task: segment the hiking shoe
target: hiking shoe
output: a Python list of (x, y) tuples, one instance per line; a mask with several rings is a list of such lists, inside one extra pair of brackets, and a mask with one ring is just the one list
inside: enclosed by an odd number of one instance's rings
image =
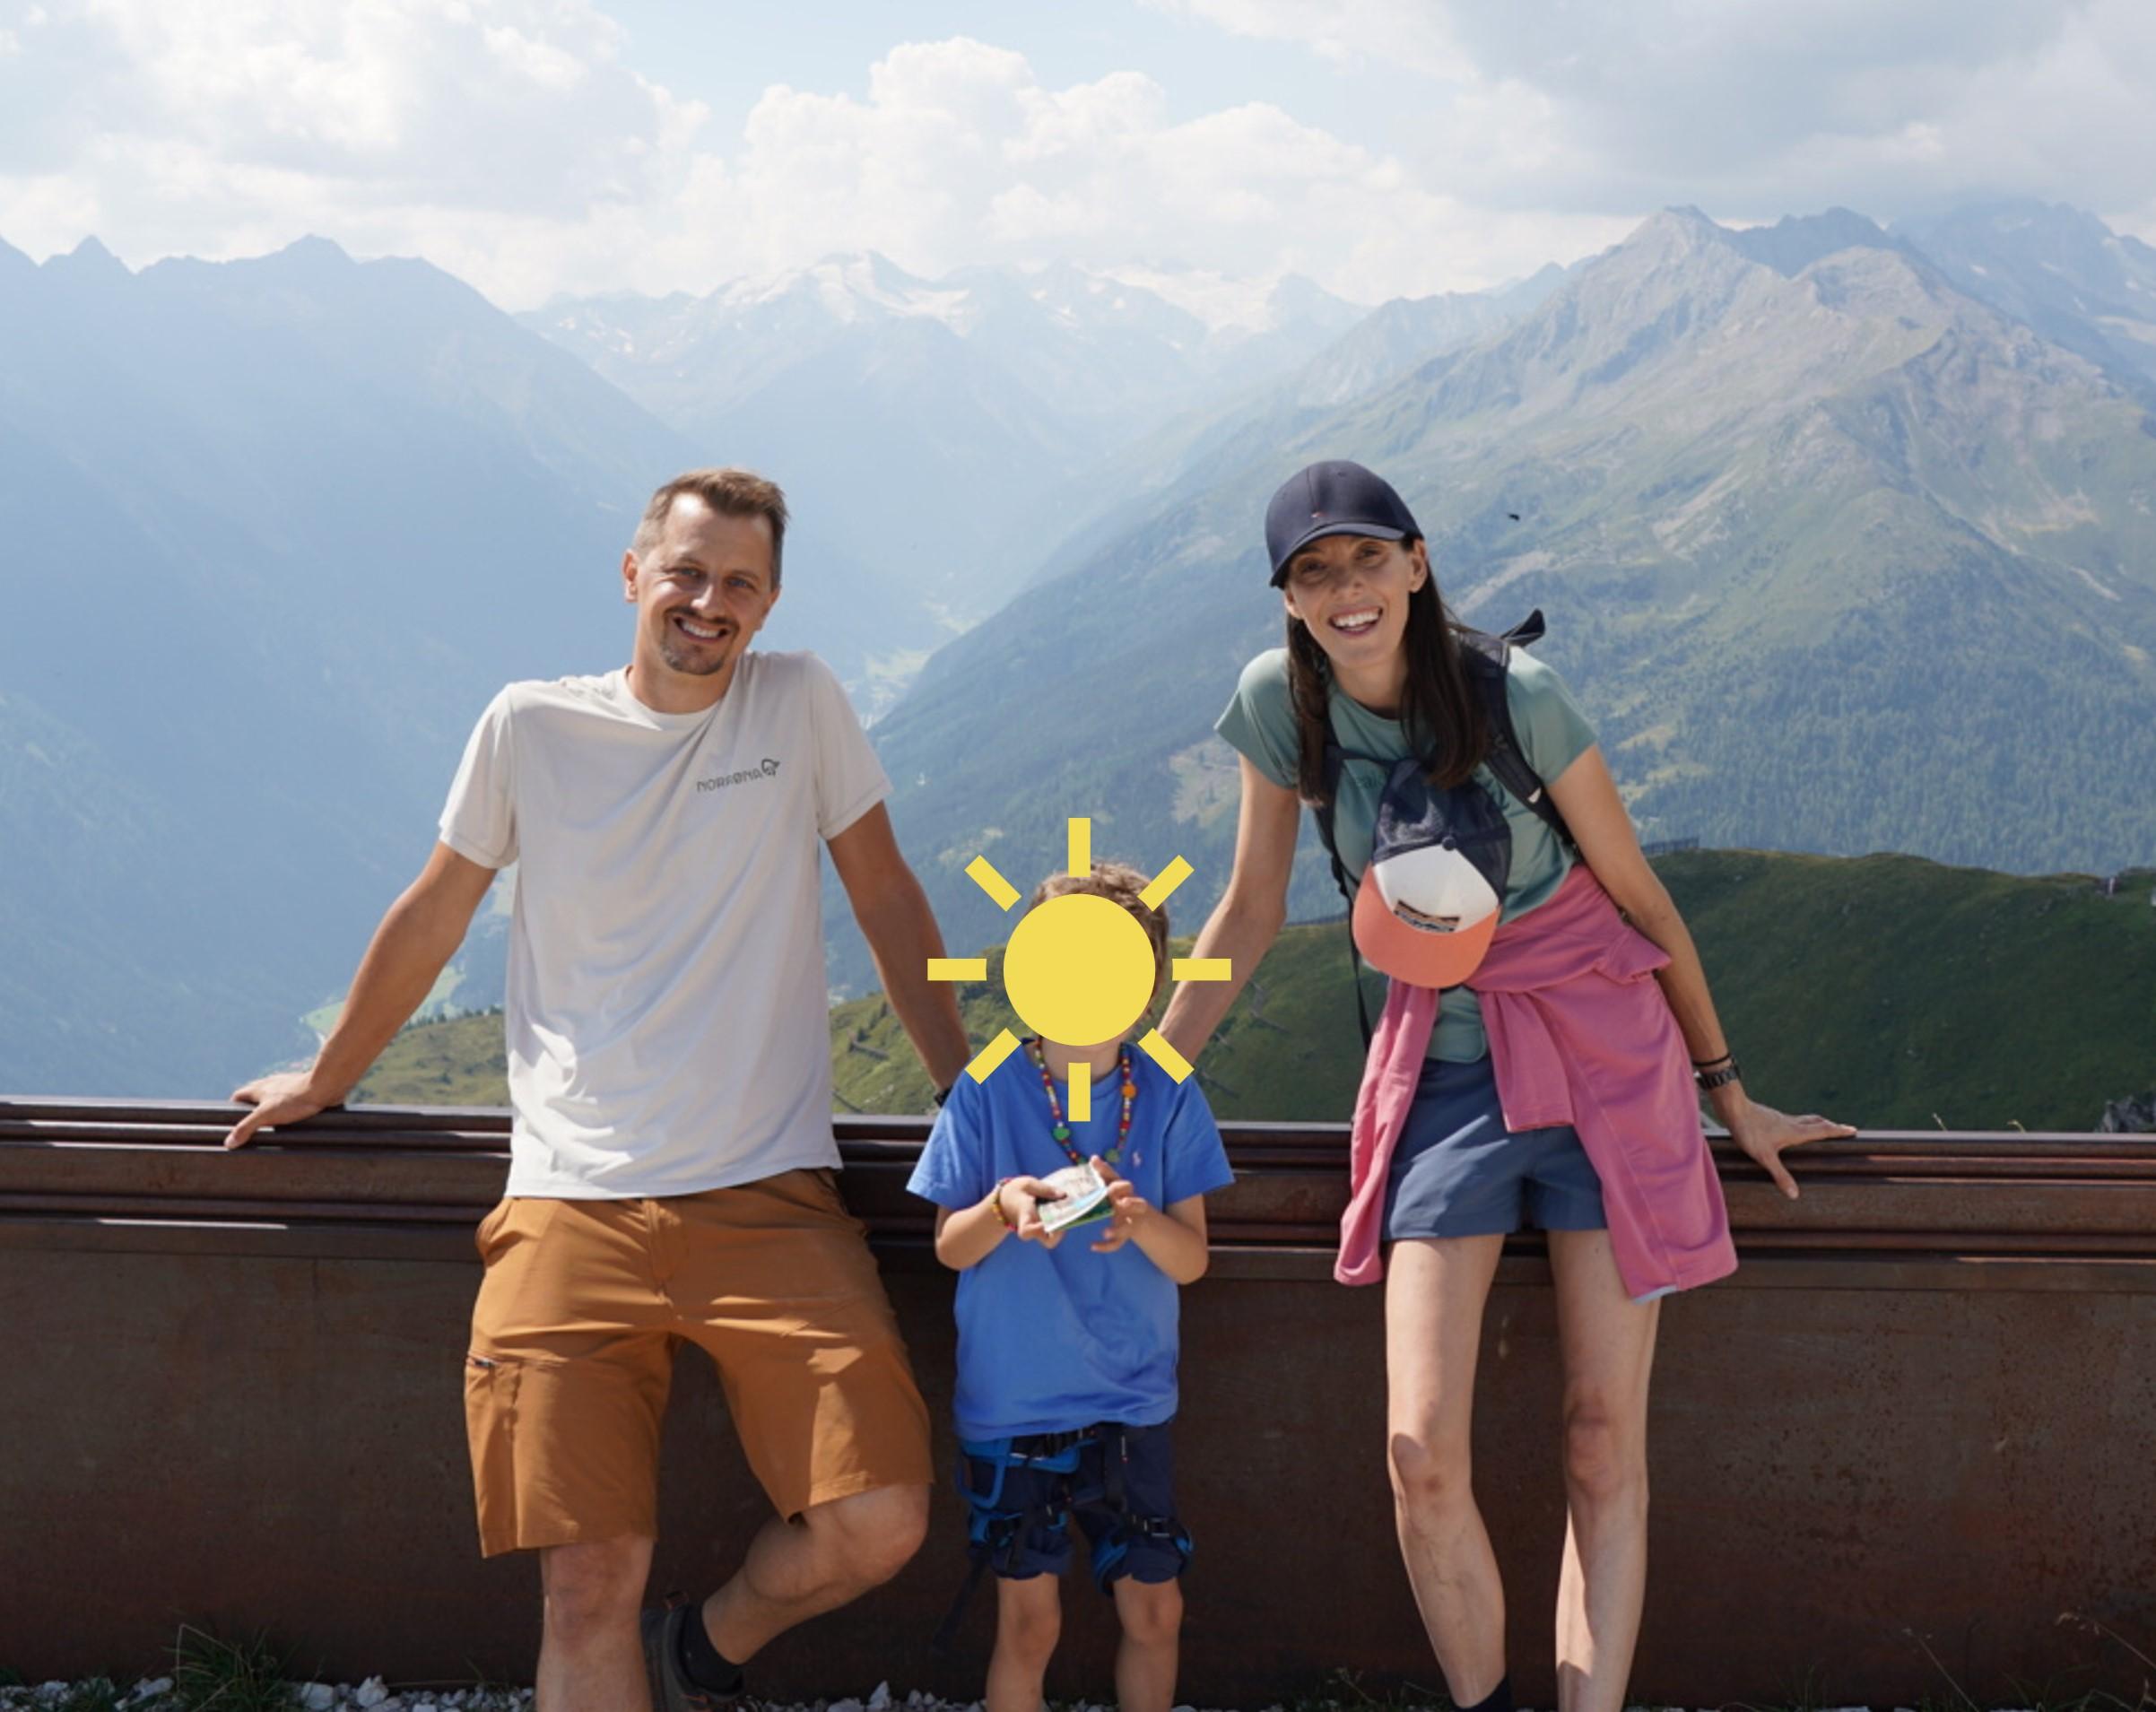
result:
[(648, 1608), (640, 1612), (639, 1624), (653, 1712), (745, 1712), (754, 1705), (743, 1690), (721, 1694), (700, 1687), (688, 1678), (681, 1662), (681, 1632), (687, 1622), (701, 1621), (700, 1607), (690, 1603), (662, 1608)]

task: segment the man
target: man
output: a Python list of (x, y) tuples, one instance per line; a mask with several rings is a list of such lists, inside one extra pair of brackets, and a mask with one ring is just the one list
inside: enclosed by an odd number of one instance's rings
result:
[[(339, 1021), (310, 1069), (250, 1082), (228, 1147), (340, 1102), (431, 988), (500, 868), (519, 864), (505, 1017), (514, 1129), (508, 1195), (478, 1230), (485, 1267), (465, 1369), (467, 1418), (483, 1553), (538, 1550), (545, 1608), (536, 1695), (543, 1712), (636, 1712), (720, 1706), (741, 1692), (740, 1665), (776, 1634), (888, 1578), (918, 1549), (931, 1476), (927, 1420), (874, 1262), (836, 1190), (816, 839), (825, 841), (895, 1009), (939, 1087), (949, 1087), (969, 1054), (952, 990), (925, 979), (941, 937), (882, 805), (890, 786), (835, 677), (813, 655), (748, 652), (779, 595), (786, 505), (778, 487), (743, 471), (683, 474), (655, 493), (622, 564), (624, 596), (638, 611), (630, 665), (604, 676), (510, 684), (489, 706), (467, 745), (429, 863), (377, 929)], [(656, 1454), (676, 1337), (698, 1342), (718, 1363), (741, 1442), (778, 1513), (753, 1539), (740, 1570), (700, 1607), (639, 1613), (656, 1533)]]

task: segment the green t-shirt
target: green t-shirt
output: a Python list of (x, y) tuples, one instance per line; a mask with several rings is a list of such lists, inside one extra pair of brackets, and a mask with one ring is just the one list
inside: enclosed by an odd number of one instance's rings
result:
[[(1378, 716), (1334, 688), (1328, 700), (1334, 737), (1351, 756), (1343, 765), (1334, 820), (1338, 853), (1352, 883), (1359, 883), (1370, 850), (1378, 804), (1392, 764), (1413, 752), (1399, 721)], [(1298, 785), (1298, 734), (1290, 693), (1287, 650), (1283, 647), (1258, 655), (1245, 668), (1234, 694), (1214, 729), (1273, 782), (1292, 791)], [(1506, 696), (1525, 759), (1545, 783), (1556, 780), (1596, 739), (1591, 725), (1554, 669), (1517, 648), (1509, 656)], [(1504, 812), (1512, 837), (1511, 866), (1500, 920), (1509, 921), (1545, 902), (1560, 887), (1574, 859), (1565, 844), (1533, 810), (1514, 798), (1483, 766), (1474, 775)], [(1478, 998), (1467, 986), (1445, 990), (1428, 1056), (1452, 1062), (1477, 1061), (1488, 1051)]]

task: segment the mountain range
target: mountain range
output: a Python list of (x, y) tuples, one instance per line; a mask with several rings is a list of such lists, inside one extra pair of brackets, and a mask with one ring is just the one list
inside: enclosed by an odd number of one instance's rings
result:
[[(615, 572), (644, 494), (666, 475), (723, 454), (656, 416), (582, 362), (422, 260), (359, 261), (313, 238), (261, 259), (214, 264), (179, 258), (133, 272), (92, 239), (41, 265), (0, 243), (0, 1086), (21, 1091), (213, 1094), (309, 1045), (300, 1020), (340, 993), (372, 923), (423, 858), (432, 821), (470, 722), (501, 681), (613, 666), (628, 635)], [(824, 508), (798, 503), (784, 596), (763, 636), (769, 647), (816, 647), (873, 709), (948, 630), (928, 595), (836, 546)], [(1352, 311), (1289, 282), (1247, 343), (1314, 343)], [(821, 352), (839, 394), (856, 357), (865, 374), (901, 371), (911, 323), (894, 316), (876, 350)], [(453, 997), (500, 984), (499, 930), (482, 926)]]
[[(1989, 204), (1889, 231), (1844, 210), (1742, 231), (1674, 209), (1604, 255), (1492, 293), (1353, 310), (1293, 280), (1231, 294), (1218, 282), (978, 269), (928, 282), (864, 256), (691, 298), (558, 304), (520, 321), (422, 261), (356, 262), (321, 239), (244, 263), (168, 262), (133, 274), (93, 242), (39, 265), (0, 244), (0, 1089), (211, 1095), (308, 1044), (296, 1019), (339, 992), (378, 914), (418, 865), (465, 732), (500, 681), (614, 665), (628, 631), (613, 575), (643, 493), (689, 464), (770, 456), (797, 500), (787, 589), (765, 641), (822, 651), (848, 679), (898, 787), (892, 812), (955, 950), (1008, 933), (961, 871), (982, 850), (1021, 882), (1059, 858), (1065, 816), (1090, 813), (1102, 853), (1198, 865), (1175, 906), (1187, 929), (1219, 891), (1233, 838), (1234, 760), (1209, 730), (1244, 661), (1280, 635), (1256, 536), (1265, 496), (1301, 461), (1353, 455), (1392, 475), (1426, 526), (1445, 590), (1471, 620), (1502, 625), (1537, 604), (1645, 832), (1805, 850), (1895, 849), (2017, 870), (2123, 867), (2153, 847), (2156, 439), (2147, 412), (2151, 251), (2071, 210)], [(469, 1006), (499, 997), (500, 921), (490, 917), (447, 998)], [(867, 960), (834, 900), (833, 983), (866, 986)], [(1332, 907), (1311, 849), (1291, 894), (1299, 914)]]
[(245, 264), (168, 261), (134, 274), (92, 241), (39, 267), (0, 249), (0, 1085), (20, 1090), (211, 1093), (307, 1044), (297, 1017), (345, 980), (369, 924), (417, 868), (465, 731), (500, 681), (611, 664), (624, 631), (614, 569), (653, 471), (683, 460), (678, 437), (578, 363), (520, 329), (464, 284), (422, 263), (360, 264), (312, 240)]
[[(1016, 880), (1055, 865), (1068, 814), (1093, 816), (1095, 848), (1154, 866), (1180, 853), (1199, 867), (1178, 908), (1203, 909), (1224, 880), (1233, 837), (1233, 757), (1209, 731), (1246, 661), (1282, 635), (1259, 540), (1264, 503), (1282, 476), (1315, 457), (1354, 456), (1392, 477), (1428, 533), (1441, 588), (1468, 621), (1500, 628), (1538, 606), (1551, 618), (1545, 656), (1580, 693), (1643, 834), (1840, 854), (1893, 849), (2018, 870), (2118, 868), (2156, 848), (2156, 433), (2132, 373), (2072, 351), (1958, 286), (1909, 243), (1846, 211), (1734, 232), (1691, 210), (1669, 210), (1569, 277), (1520, 321), (1333, 410), (1268, 411), (1224, 427), (1180, 476), (1026, 595), (939, 652), (876, 734), (900, 791), (892, 813), (955, 943), (987, 943), (1004, 929), (962, 869), (981, 850)], [(1305, 839), (1291, 905), (1304, 914), (1333, 907), (1314, 839)], [(1039, 741), (997, 740), (1011, 729), (1013, 707)]]
[(1895, 234), (1940, 267), (1957, 288), (2023, 322), (2054, 343), (2090, 359), (2123, 380), (2156, 387), (2156, 250), (2131, 235), (2115, 232), (2093, 215), (2063, 205), (2011, 200), (1972, 203), (1925, 219), (1896, 222)]
[[(563, 298), (519, 318), (582, 360), (719, 461), (770, 472), (849, 555), (906, 587), (955, 630), (1003, 604), (1024, 569), (1088, 505), (1082, 477), (1117, 448), (1296, 368), (1364, 317), (1365, 311), (1291, 275), (1264, 291), (1222, 294), (1217, 282), (1156, 274), (1149, 285), (1061, 265), (1037, 271), (978, 266), (930, 281), (873, 253), (832, 256), (809, 267), (728, 281), (704, 296)], [(1491, 325), (1459, 311), (1461, 330)]]

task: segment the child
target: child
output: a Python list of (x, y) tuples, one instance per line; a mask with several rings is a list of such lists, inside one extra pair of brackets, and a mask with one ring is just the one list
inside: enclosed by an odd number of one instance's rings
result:
[[(986, 1692), (987, 1712), (1037, 1712), (1060, 1626), (1059, 1575), (1071, 1558), (1070, 1521), (1085, 1532), (1094, 1578), (1114, 1598), (1122, 1632), (1115, 1674), (1122, 1712), (1170, 1712), (1183, 1604), (1178, 1583), (1191, 1544), (1175, 1514), (1169, 1426), (1177, 1406), (1178, 1286), (1196, 1281), (1208, 1266), (1204, 1195), (1232, 1182), (1219, 1132), (1195, 1078), (1178, 1082), (1125, 1038), (1084, 1048), (1037, 1039), (1008, 1056), (983, 1082), (958, 1078), (908, 1186), (937, 1205), (937, 1257), (958, 1272), (955, 1413), (975, 1560), (997, 1576), (998, 1626)], [(1074, 891), (1108, 898), (1145, 927), (1156, 959), (1156, 995), (1168, 969), (1168, 917), (1139, 901), (1146, 877), (1122, 865), (1098, 863), (1088, 876), (1054, 875), (1036, 891), (1031, 904)], [(1039, 1203), (1061, 1198), (1041, 1179), (1089, 1159), (1109, 1186), (1109, 1221), (1045, 1230)], [(1087, 1124), (1067, 1122), (1069, 1066), (1081, 1059), (1092, 1070), (1092, 1116)]]

